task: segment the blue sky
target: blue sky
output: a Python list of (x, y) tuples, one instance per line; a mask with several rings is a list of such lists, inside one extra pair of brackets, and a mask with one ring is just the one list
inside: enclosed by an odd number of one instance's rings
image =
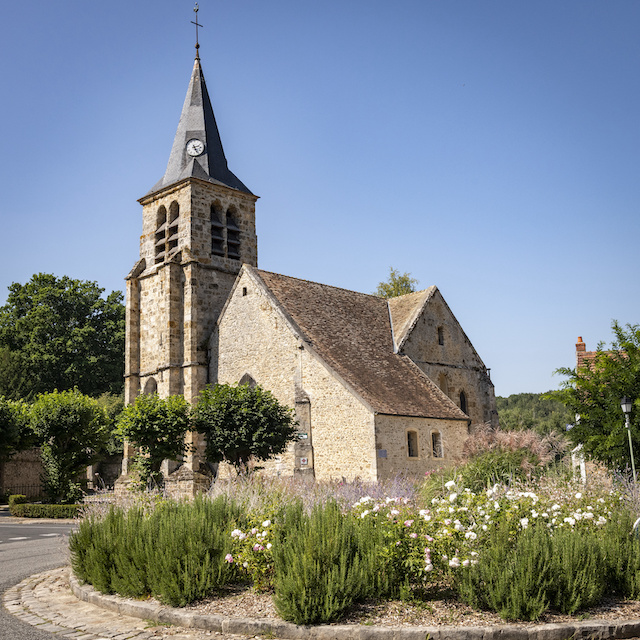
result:
[[(554, 369), (574, 365), (574, 344), (580, 334), (591, 348), (611, 338), (610, 322), (640, 323), (637, 244), (640, 228), (640, 2), (578, 0), (518, 2), (511, 0), (326, 0), (319, 2), (284, 0), (200, 0), (202, 64), (231, 170), (256, 194), (260, 268), (364, 292), (371, 292), (392, 266), (417, 278), (421, 288), (436, 284), (488, 367), (499, 395), (556, 389), (561, 381)], [(37, 271), (96, 281), (108, 291), (123, 288), (123, 279), (137, 259), (141, 219), (140, 199), (164, 173), (195, 55), (192, 0), (33, 1), (22, 3), (4, 2), (0, 23), (0, 100), (3, 250), (0, 256), (0, 304), (11, 282), (25, 282)]]

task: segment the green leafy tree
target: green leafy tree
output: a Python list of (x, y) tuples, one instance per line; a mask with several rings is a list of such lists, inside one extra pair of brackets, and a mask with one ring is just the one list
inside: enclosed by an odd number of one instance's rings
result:
[(599, 344), (594, 359), (584, 366), (577, 369), (561, 368), (556, 372), (568, 377), (561, 390), (553, 393), (553, 397), (561, 401), (579, 418), (567, 434), (574, 445), (583, 444), (585, 453), (613, 468), (622, 469), (630, 467), (630, 456), (624, 416), (620, 406), (621, 397), (628, 396), (634, 401), (630, 419), (634, 452), (640, 452), (640, 325), (627, 325), (623, 328), (615, 320), (611, 326), (615, 337), (609, 350), (603, 343)]
[(43, 468), (43, 482), (45, 493), (51, 502), (69, 503), (75, 501), (81, 493), (77, 478), (84, 468), (93, 462), (108, 436), (108, 422), (104, 412), (97, 401), (76, 390), (40, 394), (30, 409), (30, 425), (39, 441)]
[(540, 394), (528, 393), (512, 394), (508, 397), (497, 397), (496, 402), (499, 418), (500, 428), (504, 431), (525, 430), (530, 429), (542, 435), (553, 433), (565, 433), (567, 424), (574, 424), (574, 415), (568, 407), (548, 393)]
[(151, 481), (159, 484), (162, 479), (160, 468), (164, 459), (176, 460), (187, 452), (188, 446), (185, 442), (185, 436), (190, 426), (190, 405), (181, 394), (161, 399), (157, 394), (139, 395), (133, 404), (127, 405), (117, 419), (117, 432), (120, 438), (126, 439), (138, 449), (134, 459), (134, 465), (139, 475), (140, 484), (144, 487)]
[(206, 457), (212, 463), (225, 461), (233, 465), (238, 473), (247, 468), (251, 459), (262, 461), (284, 452), (289, 442), (295, 439), (297, 424), (294, 419), (292, 409), (280, 404), (272, 394), (259, 386), (218, 384), (213, 387), (208, 387), (200, 393), (193, 415), (193, 429), (207, 436)]
[(418, 280), (414, 278), (408, 273), (401, 274), (395, 269), (391, 267), (388, 280), (379, 283), (374, 295), (385, 298), (391, 298), (415, 292)]
[(106, 392), (119, 393), (123, 389), (125, 323), (122, 292), (113, 292), (103, 299), (103, 290), (95, 283), (41, 273), (34, 275), (27, 284), (12, 283), (6, 304), (0, 308), (0, 394), (16, 399), (20, 397), (29, 398), (41, 393), (78, 388), (83, 394), (98, 395)]
[(29, 448), (35, 444), (35, 439), (32, 431), (29, 427), (29, 412), (28, 405), (21, 401), (12, 401), (0, 395), (0, 462), (6, 461), (17, 452), (22, 451)]

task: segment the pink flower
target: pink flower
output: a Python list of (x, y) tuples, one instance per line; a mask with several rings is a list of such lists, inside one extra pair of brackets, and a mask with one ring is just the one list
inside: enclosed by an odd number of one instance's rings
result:
[(409, 537), (414, 539), (418, 537), (418, 534), (414, 532), (413, 532), (409, 534), (411, 536)]
[(233, 557), (231, 554), (227, 554), (225, 557), (225, 561), (229, 563), (233, 563), (234, 561)]
[(256, 551), (263, 551), (264, 549), (264, 547), (263, 546), (259, 544), (255, 544), (253, 547), (253, 550)]
[(410, 527), (413, 524), (414, 520), (406, 520), (404, 523), (404, 524), (406, 527)]

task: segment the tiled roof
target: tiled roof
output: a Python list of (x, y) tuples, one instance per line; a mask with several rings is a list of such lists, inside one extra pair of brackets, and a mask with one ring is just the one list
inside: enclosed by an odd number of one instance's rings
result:
[(376, 412), (381, 414), (466, 420), (467, 416), (432, 382), (418, 368), (408, 357), (394, 353), (389, 312), (386, 299), (255, 269), (244, 266), (262, 281), (279, 306), (314, 352)]

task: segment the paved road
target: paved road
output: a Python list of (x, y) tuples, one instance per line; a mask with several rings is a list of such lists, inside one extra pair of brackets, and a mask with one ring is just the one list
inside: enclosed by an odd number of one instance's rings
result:
[[(37, 522), (21, 524), (1, 513), (0, 518), (0, 593), (31, 575), (66, 564), (68, 560), (66, 536), (70, 530), (71, 524), (46, 524)], [(8, 614), (4, 608), (0, 605), (0, 640), (52, 640), (55, 636), (37, 629), (20, 621)]]

